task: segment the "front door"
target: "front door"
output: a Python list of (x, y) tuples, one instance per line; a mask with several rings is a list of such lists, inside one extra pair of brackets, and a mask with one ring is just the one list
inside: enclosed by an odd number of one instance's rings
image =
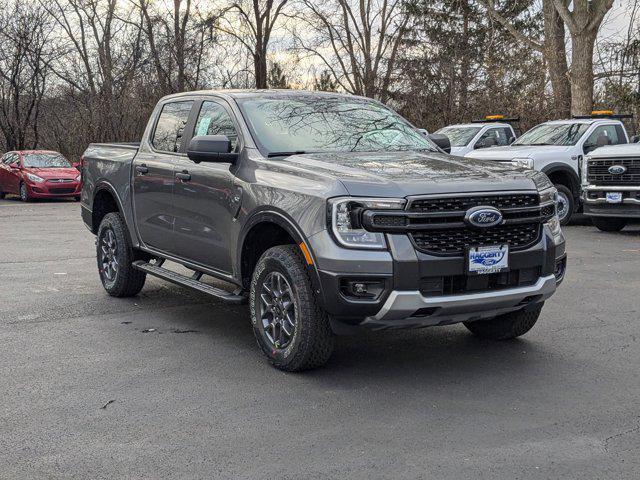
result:
[[(180, 157), (175, 164), (174, 210), (175, 214), (175, 223), (174, 234), (177, 254), (181, 257), (225, 273), (232, 273), (229, 239), (235, 201), (231, 201), (235, 194), (233, 184), (232, 164), (207, 162), (197, 164), (185, 157)], [(200, 106), (194, 129), (194, 136), (205, 135), (225, 135), (231, 140), (232, 150), (239, 148), (237, 129), (231, 114), (223, 104), (215, 101), (204, 101)]]
[(181, 156), (183, 136), (193, 101), (172, 101), (162, 106), (153, 132), (150, 136), (149, 147), (143, 145), (134, 159), (132, 168), (133, 202), (138, 233), (142, 241), (146, 246), (169, 253), (174, 253), (173, 231), (174, 227), (173, 198), (174, 180), (174, 164)]

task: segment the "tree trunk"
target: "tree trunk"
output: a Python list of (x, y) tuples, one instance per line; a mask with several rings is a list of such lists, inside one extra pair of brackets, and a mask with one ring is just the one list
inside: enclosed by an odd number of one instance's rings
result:
[(559, 117), (564, 118), (569, 116), (571, 108), (571, 87), (568, 70), (565, 41), (565, 30), (564, 23), (553, 4), (553, 0), (543, 0), (543, 8), (545, 39), (544, 44), (544, 56), (546, 61), (551, 83), (554, 100), (554, 110)]
[(267, 81), (267, 77), (268, 73), (267, 68), (267, 62), (266, 55), (263, 55), (261, 51), (256, 51), (253, 56), (254, 60), (255, 80), (256, 88), (260, 89), (264, 89), (268, 88)]
[(586, 115), (591, 113), (593, 106), (594, 78), (593, 71), (593, 60), (594, 46), (597, 34), (597, 32), (583, 32), (577, 35), (572, 35), (571, 89), (571, 113), (574, 115)]

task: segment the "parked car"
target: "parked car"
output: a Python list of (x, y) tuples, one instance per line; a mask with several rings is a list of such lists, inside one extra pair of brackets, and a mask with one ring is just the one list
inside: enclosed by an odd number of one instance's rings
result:
[[(207, 91), (166, 96), (155, 108), (139, 146), (118, 144), (91, 144), (85, 152), (83, 166), (82, 218), (97, 238), (97, 264), (102, 285), (111, 296), (134, 296), (142, 289), (148, 274), (200, 291), (230, 304), (249, 301), (251, 321), (258, 344), (273, 366), (290, 372), (323, 365), (331, 354), (334, 334), (370, 329), (419, 327), (463, 322), (472, 333), (485, 338), (506, 339), (520, 336), (533, 327), (545, 302), (563, 279), (566, 263), (565, 242), (556, 213), (556, 190), (545, 175), (506, 165), (448, 156), (402, 117), (375, 100), (345, 95), (296, 91)], [(233, 284), (233, 288), (214, 287), (201, 281), (205, 275)], [(173, 261), (194, 271), (190, 277), (166, 267)]]
[(40, 198), (56, 198), (73, 197), (79, 202), (82, 187), (81, 174), (73, 165), (58, 152), (42, 150), (25, 150), (5, 153), (0, 160), (0, 199), (7, 194), (17, 194), (24, 202)]
[(621, 231), (630, 220), (640, 220), (640, 144), (632, 143), (627, 145), (605, 146), (596, 149), (584, 157), (582, 170), (584, 210), (585, 214), (590, 217), (594, 225), (602, 231)]
[(440, 129), (434, 133), (446, 135), (449, 139), (451, 143), (451, 154), (461, 156), (465, 155), (473, 150), (497, 146), (505, 146), (511, 144), (517, 137), (516, 133), (509, 121), (516, 121), (519, 119), (506, 119), (500, 115), (494, 115), (481, 120), (477, 120), (472, 123), (450, 125)]
[(559, 197), (558, 214), (562, 224), (567, 224), (580, 204), (580, 166), (583, 156), (600, 146), (628, 143), (628, 137), (623, 123), (618, 119), (628, 117), (624, 115), (615, 115), (608, 111), (594, 111), (593, 115), (565, 120), (550, 121), (533, 127), (509, 146), (499, 147), (488, 150), (478, 150), (468, 153), (467, 157), (505, 162), (510, 162), (514, 165), (541, 171), (548, 175), (558, 191)]

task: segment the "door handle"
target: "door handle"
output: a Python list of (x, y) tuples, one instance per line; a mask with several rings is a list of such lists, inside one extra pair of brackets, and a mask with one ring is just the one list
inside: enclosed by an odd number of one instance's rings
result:
[(144, 164), (140, 164), (142, 165), (138, 165), (135, 167), (136, 171), (137, 172), (142, 175), (146, 174), (149, 171), (147, 166)]
[(189, 181), (191, 178), (191, 176), (187, 170), (182, 170), (184, 171), (175, 174), (175, 177), (183, 181)]

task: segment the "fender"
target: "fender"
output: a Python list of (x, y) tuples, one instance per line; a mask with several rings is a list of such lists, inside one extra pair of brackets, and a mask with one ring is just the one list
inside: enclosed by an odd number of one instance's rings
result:
[(565, 174), (569, 177), (571, 184), (571, 189), (575, 197), (579, 196), (580, 192), (580, 180), (575, 170), (570, 166), (564, 163), (555, 162), (545, 166), (540, 170), (548, 176), (556, 172), (561, 172)]
[(263, 222), (268, 222), (276, 224), (285, 230), (293, 238), (297, 245), (304, 242), (308, 249), (313, 262), (312, 266), (307, 265), (311, 273), (312, 285), (318, 301), (322, 302), (324, 297), (317, 267), (317, 263), (314, 252), (310, 249), (309, 244), (304, 234), (291, 217), (285, 212), (271, 206), (267, 206), (258, 209), (249, 217), (241, 229), (237, 244), (236, 259), (240, 282), (242, 278), (241, 268), (242, 262), (241, 256), (246, 237), (250, 230), (256, 225)]
[(100, 192), (105, 191), (109, 192), (115, 200), (120, 214), (121, 214), (127, 228), (131, 242), (134, 246), (138, 246), (137, 238), (132, 234), (133, 230), (129, 224), (122, 201), (115, 188), (109, 181), (103, 179), (96, 184), (92, 198), (91, 211), (83, 205), (83, 209), (86, 208), (91, 216), (91, 231), (96, 235), (99, 225), (93, 225), (92, 215), (93, 211), (93, 206), (96, 197)]

